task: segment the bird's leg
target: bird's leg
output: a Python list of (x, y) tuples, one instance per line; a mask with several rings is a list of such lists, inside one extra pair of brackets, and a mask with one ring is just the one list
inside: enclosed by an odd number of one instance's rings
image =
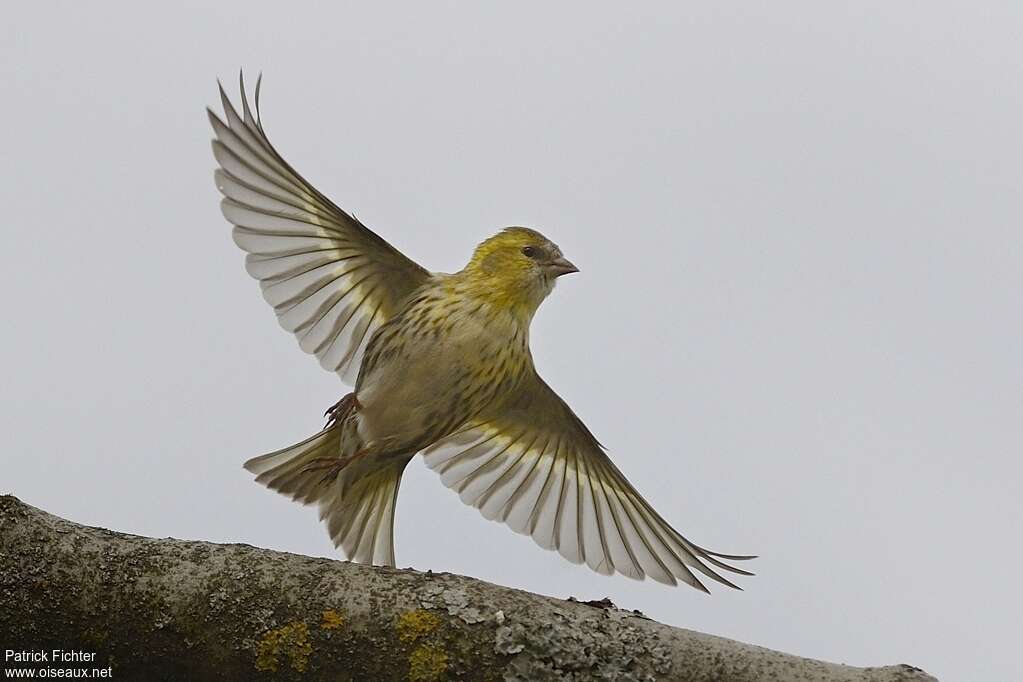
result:
[[(349, 456), (343, 457), (321, 457), (313, 459), (302, 468), (302, 474), (321, 470), (325, 472), (320, 482), (325, 484), (335, 480), (338, 476), (349, 464), (365, 455), (366, 450), (360, 450)], [(354, 413), (360, 406), (354, 392), (344, 396), (336, 403), (325, 411), (324, 415), (328, 418), (324, 430), (338, 426)]]
[(354, 392), (348, 394), (343, 397), (336, 403), (325, 411), (324, 416), (329, 417), (324, 429), (328, 429), (343, 421), (359, 406)]
[(368, 454), (368, 450), (363, 449), (347, 457), (328, 457), (318, 458), (311, 461), (302, 469), (302, 473), (307, 473), (313, 471), (324, 470), (325, 472), (319, 483), (324, 484), (331, 482), (350, 464)]

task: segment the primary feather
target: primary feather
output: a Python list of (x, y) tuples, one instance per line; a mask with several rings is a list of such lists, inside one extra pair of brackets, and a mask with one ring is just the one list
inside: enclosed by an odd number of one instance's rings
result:
[(290, 167), (271, 145), (258, 118), (258, 85), (254, 118), (241, 83), (243, 114), (239, 115), (224, 92), (220, 90), (226, 122), (208, 109), (209, 119), (214, 130), (213, 153), (220, 166), (214, 178), (223, 196), (222, 213), (234, 226), (234, 241), (247, 253), (246, 268), (260, 282), (265, 300), (274, 308), (281, 326), (296, 335), (303, 350), (316, 356), (324, 368), (339, 373), (347, 383), (354, 382), (365, 346), (381, 323), (395, 313), (408, 294), (428, 279), (429, 273), (330, 201)]

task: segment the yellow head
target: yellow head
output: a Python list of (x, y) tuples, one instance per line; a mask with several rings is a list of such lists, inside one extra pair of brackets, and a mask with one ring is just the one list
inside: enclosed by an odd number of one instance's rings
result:
[(470, 261), (460, 274), (471, 284), (474, 294), (481, 296), (497, 306), (520, 310), (530, 316), (547, 295), (553, 290), (556, 278), (562, 275), (577, 272), (577, 268), (563, 256), (558, 246), (535, 230), (523, 227), (509, 227), (483, 242), (477, 247)]

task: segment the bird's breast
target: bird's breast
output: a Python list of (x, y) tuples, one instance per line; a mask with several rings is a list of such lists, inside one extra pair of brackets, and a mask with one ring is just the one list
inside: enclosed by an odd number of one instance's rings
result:
[(528, 329), (501, 315), (488, 315), (481, 306), (449, 304), (426, 311), (409, 310), (406, 316), (385, 326), (371, 344), (357, 390), (360, 407), (360, 435), (368, 442), (401, 443), (410, 450), (424, 447), (454, 430), (503, 393), (510, 391), (532, 366), (528, 348)]

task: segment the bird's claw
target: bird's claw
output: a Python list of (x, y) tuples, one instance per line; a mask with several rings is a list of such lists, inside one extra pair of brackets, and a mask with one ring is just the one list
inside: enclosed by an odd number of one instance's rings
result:
[(309, 473), (315, 471), (324, 470), (325, 472), (319, 484), (326, 484), (336, 479), (337, 477), (348, 463), (347, 459), (332, 457), (316, 458), (302, 468), (302, 473)]
[(354, 393), (349, 393), (343, 397), (336, 403), (327, 409), (324, 413), (327, 420), (324, 430), (331, 428), (350, 416), (358, 405), (356, 398)]
[(308, 473), (320, 470), (326, 471), (320, 480), (320, 484), (327, 484), (335, 480), (348, 465), (367, 454), (365, 451), (360, 451), (348, 457), (325, 457), (317, 458), (312, 460), (302, 468), (301, 473)]

